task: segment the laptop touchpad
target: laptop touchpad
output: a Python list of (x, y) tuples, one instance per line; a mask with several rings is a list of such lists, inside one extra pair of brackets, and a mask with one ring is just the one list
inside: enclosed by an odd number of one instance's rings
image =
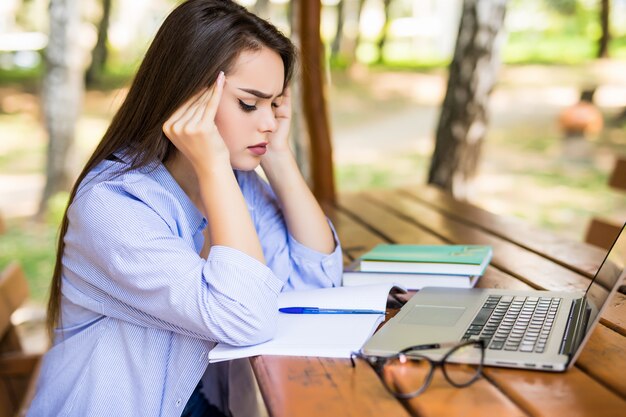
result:
[(462, 307), (437, 306), (421, 305), (416, 305), (401, 321), (401, 323), (412, 324), (436, 326), (453, 326), (463, 314), (466, 308)]

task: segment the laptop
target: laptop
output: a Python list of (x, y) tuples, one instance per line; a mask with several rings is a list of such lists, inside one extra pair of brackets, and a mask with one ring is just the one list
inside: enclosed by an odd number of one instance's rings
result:
[[(625, 224), (587, 289), (584, 293), (529, 290), (446, 288), (429, 287), (421, 289), (405, 304), (397, 314), (367, 341), (362, 350), (364, 354), (383, 356), (390, 355), (410, 346), (468, 340), (483, 340), (486, 346), (484, 360), (484, 365), (551, 371), (564, 371), (573, 365), (598, 322), (602, 312), (626, 275), (626, 228)], [(476, 349), (470, 349), (460, 361), (466, 363), (478, 363), (480, 354)], [(440, 359), (447, 350), (419, 351), (434, 359)]]

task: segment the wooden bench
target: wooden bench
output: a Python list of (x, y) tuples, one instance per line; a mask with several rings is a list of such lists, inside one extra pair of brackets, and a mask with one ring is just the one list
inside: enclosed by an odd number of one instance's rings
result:
[(34, 394), (35, 386), (41, 360), (41, 354), (29, 354), (24, 352), (15, 327), (11, 322), (11, 314), (25, 302), (29, 294), (26, 278), (18, 262), (11, 262), (2, 272), (0, 276), (0, 405), (0, 417), (9, 417), (24, 416)]
[[(608, 250), (608, 249), (621, 229), (624, 224), (617, 224), (613, 221), (600, 218), (593, 218), (588, 226), (585, 241), (592, 244)], [(615, 166), (609, 179), (608, 185), (615, 190), (620, 191), (626, 194), (626, 159), (619, 158), (616, 162)]]

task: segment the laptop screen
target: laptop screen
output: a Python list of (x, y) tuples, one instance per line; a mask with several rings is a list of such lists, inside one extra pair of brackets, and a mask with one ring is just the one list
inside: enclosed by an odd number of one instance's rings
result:
[(590, 315), (588, 323), (590, 325), (595, 322), (598, 314), (603, 306), (606, 302), (612, 290), (616, 285), (626, 267), (626, 224), (625, 224), (596, 274), (594, 278), (587, 289), (585, 296), (588, 304), (591, 309)]

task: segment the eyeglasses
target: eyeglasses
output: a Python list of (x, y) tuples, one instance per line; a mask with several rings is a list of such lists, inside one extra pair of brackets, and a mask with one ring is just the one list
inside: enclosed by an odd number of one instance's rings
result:
[[(351, 357), (352, 368), (356, 366), (355, 357), (365, 360), (376, 372), (389, 392), (399, 399), (410, 399), (424, 392), (431, 382), (436, 367), (441, 367), (446, 380), (453, 386), (460, 388), (469, 386), (481, 376), (484, 362), (485, 344), (483, 340), (478, 340), (459, 343), (442, 343), (412, 346), (390, 356), (381, 356), (367, 355), (360, 352), (352, 352)], [(442, 349), (452, 347), (441, 359), (437, 361), (419, 353), (419, 351), (435, 349)]]

